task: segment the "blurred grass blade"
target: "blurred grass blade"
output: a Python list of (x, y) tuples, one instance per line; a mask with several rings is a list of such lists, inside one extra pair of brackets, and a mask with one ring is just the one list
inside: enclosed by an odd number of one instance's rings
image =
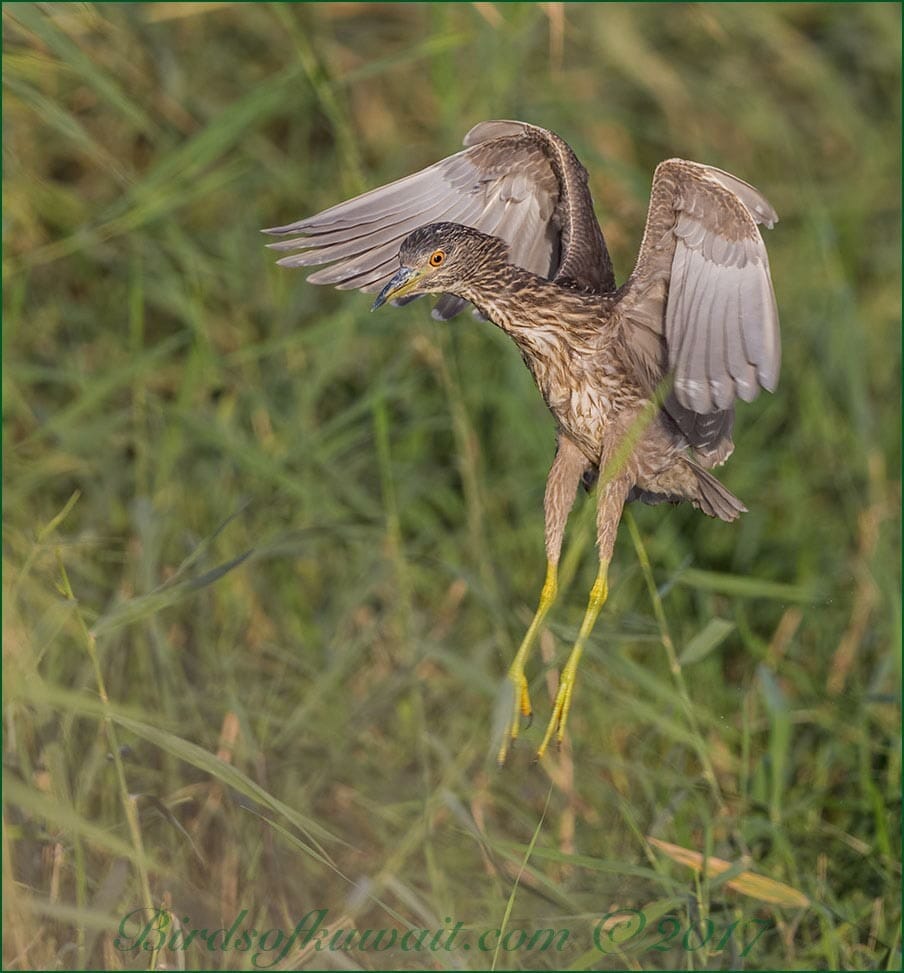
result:
[(757, 674), (770, 723), (769, 746), (769, 773), (771, 778), (770, 799), (770, 818), (774, 821), (780, 820), (792, 734), (791, 714), (786, 696), (772, 671), (763, 663), (757, 665)]
[(197, 577), (183, 582), (188, 592), (193, 592), (212, 584), (246, 560), (253, 553), (253, 549), (250, 549), (228, 561), (212, 569)]
[[(4, 7), (4, 14), (38, 37), (60, 60), (67, 68), (81, 78), (100, 95), (147, 135), (156, 135), (158, 128), (149, 115), (125, 93), (120, 85), (109, 72), (101, 70), (96, 60), (89, 56), (55, 23), (52, 15), (53, 7), (29, 3)], [(104, 23), (98, 18), (99, 25)]]
[(334, 869), (336, 864), (318, 841), (344, 842), (325, 828), (275, 797), (234, 766), (206, 750), (167, 731), (113, 711), (109, 716), (121, 726), (210, 775), (227, 787), (231, 788), (285, 818), (308, 837), (310, 844), (306, 845), (307, 854)]
[(696, 662), (702, 659), (719, 646), (735, 627), (734, 623), (720, 618), (712, 618), (706, 626), (689, 641), (679, 657), (679, 662), (684, 665)]
[(767, 710), (773, 717), (788, 714), (788, 704), (784, 693), (777, 682), (773, 673), (766, 665), (760, 664), (757, 668), (757, 676), (759, 680)]
[(120, 162), (112, 156), (102, 145), (98, 143), (70, 112), (65, 111), (56, 103), (38, 92), (29, 84), (15, 76), (8, 63), (4, 65), (3, 84), (8, 90), (27, 104), (61, 135), (83, 150), (90, 158), (110, 172), (121, 182), (126, 182), (128, 177)]
[(132, 386), (143, 376), (163, 367), (165, 361), (184, 347), (192, 337), (186, 330), (165, 339), (141, 354), (135, 356), (119, 368), (108, 370), (99, 377), (88, 383), (84, 383), (71, 404), (52, 415), (33, 432), (32, 438), (55, 436), (60, 437), (84, 421), (87, 416), (104, 412), (104, 403), (111, 396), (125, 387)]
[(439, 55), (467, 45), (469, 38), (467, 33), (461, 32), (431, 37), (420, 43), (413, 45), (408, 49), (383, 58), (376, 58), (337, 76), (333, 83), (337, 86), (350, 87), (388, 72), (403, 65), (423, 60), (429, 61)]
[[(199, 542), (186, 558), (182, 561), (173, 573), (168, 583), (176, 581), (182, 577), (191, 567), (207, 554), (216, 538), (222, 534), (226, 527), (244, 512), (250, 506), (250, 500), (246, 500), (234, 511), (225, 518), (209, 535)], [(248, 551), (244, 557), (252, 552)]]
[(144, 19), (149, 23), (159, 23), (191, 17), (207, 15), (232, 6), (233, 2), (219, 2), (196, 0), (196, 2), (151, 2), (143, 5), (142, 12)]
[(195, 578), (173, 584), (167, 584), (154, 591), (128, 600), (100, 617), (91, 628), (92, 635), (96, 637), (108, 634), (126, 625), (132, 624), (171, 606), (176, 604), (200, 589), (213, 583), (245, 561), (253, 552), (249, 550)]
[[(136, 862), (138, 853), (129, 843), (121, 838), (109, 826), (98, 824), (88, 820), (69, 805), (63, 803), (58, 796), (45, 794), (25, 784), (10, 774), (3, 774), (3, 803), (13, 805), (51, 824), (72, 836), (78, 836), (97, 849)], [(161, 863), (146, 859), (144, 865), (155, 870), (167, 870)]]
[(503, 941), (503, 935), (508, 925), (521, 881), (542, 830), (553, 792), (553, 784), (551, 783), (548, 789), (545, 802), (534, 829), (529, 843), (523, 854), (523, 857), (511, 888), (499, 928), (499, 939), (496, 944), (490, 967), (491, 970), (496, 970), (499, 956), (500, 947)]
[(817, 600), (819, 595), (815, 588), (770, 581), (752, 576), (733, 575), (696, 569), (686, 569), (677, 575), (675, 582), (689, 587), (736, 596), (798, 602), (812, 602)]
[(94, 225), (80, 227), (75, 233), (32, 250), (25, 259), (29, 266), (41, 265), (128, 233), (132, 233), (199, 198), (212, 195), (240, 176), (246, 165), (235, 159), (211, 172), (205, 172), (232, 149), (248, 131), (281, 110), (298, 74), (298, 67), (292, 66), (270, 77), (216, 115), (199, 133), (175, 146), (126, 193), (117, 197), (99, 217)]
[[(786, 884), (746, 870), (724, 884), (740, 893), (761, 901), (777, 905), (795, 908), (804, 908), (810, 905), (810, 899), (801, 892)], [(699, 874), (705, 874), (709, 877), (716, 877), (735, 867), (730, 862), (710, 856), (706, 858), (698, 852), (660, 840), (651, 836), (647, 836), (647, 841), (674, 861), (689, 867)]]
[(147, 207), (149, 213), (167, 209), (166, 202), (174, 183), (191, 183), (208, 167), (239, 142), (248, 130), (259, 125), (275, 112), (283, 108), (287, 94), (299, 72), (297, 67), (293, 66), (267, 78), (263, 82), (214, 116), (212, 120), (196, 134), (185, 140), (162, 158), (117, 208), (124, 209)]
[(24, 583), (28, 576), (35, 559), (41, 550), (44, 543), (67, 517), (81, 497), (81, 491), (76, 489), (60, 511), (56, 514), (44, 525), (37, 530), (36, 541), (30, 547), (21, 568), (16, 574), (9, 588), (8, 600), (6, 606), (8, 612), (11, 605), (14, 605), (20, 586)]
[(177, 831), (186, 842), (197, 860), (203, 867), (207, 867), (207, 862), (190, 834), (164, 802), (154, 794), (142, 793), (135, 796), (153, 807), (173, 829)]
[[(589, 871), (643, 879), (654, 880), (658, 878), (656, 871), (650, 867), (629, 863), (622, 859), (604, 859), (591, 856), (564, 852), (554, 848), (540, 846), (533, 849), (531, 858), (536, 861), (543, 860)], [(523, 853), (524, 846), (510, 841), (494, 841), (493, 848), (513, 861), (517, 861)]]
[(122, 916), (108, 913), (94, 908), (78, 907), (31, 896), (22, 898), (18, 905), (32, 914), (43, 916), (61, 923), (66, 923), (100, 933), (109, 933), (110, 929), (115, 929)]
[(63, 507), (48, 523), (39, 529), (37, 536), (38, 543), (45, 541), (57, 528), (68, 515), (78, 501), (81, 495), (81, 491), (77, 489), (72, 494)]

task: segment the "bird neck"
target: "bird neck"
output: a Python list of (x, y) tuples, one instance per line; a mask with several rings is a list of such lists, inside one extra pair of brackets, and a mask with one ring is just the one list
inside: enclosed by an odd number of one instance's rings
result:
[(599, 295), (586, 293), (568, 288), (506, 262), (502, 267), (496, 266), (484, 273), (477, 271), (461, 290), (460, 295), (469, 301), (486, 317), (514, 339), (524, 354), (535, 355), (539, 349), (567, 344), (573, 347), (598, 342), (604, 337), (605, 299)]

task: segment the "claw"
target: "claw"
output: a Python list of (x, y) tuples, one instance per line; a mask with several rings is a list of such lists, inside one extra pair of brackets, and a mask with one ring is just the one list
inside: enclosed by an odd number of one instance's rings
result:
[(531, 726), (533, 714), (527, 682), (524, 672), (513, 665), (508, 674), (508, 679), (512, 685), (512, 697), (511, 716), (508, 727), (508, 732), (504, 734), (497, 757), (497, 764), (501, 769), (505, 764), (510, 749), (520, 733), (522, 718), (526, 720), (526, 727)]

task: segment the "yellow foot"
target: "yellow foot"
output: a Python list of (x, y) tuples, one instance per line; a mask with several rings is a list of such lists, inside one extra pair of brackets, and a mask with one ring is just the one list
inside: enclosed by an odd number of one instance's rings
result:
[(571, 665), (569, 660), (562, 673), (551, 717), (544, 736), (536, 754), (536, 760), (540, 760), (545, 754), (554, 736), (557, 748), (561, 748), (565, 733), (567, 719), (571, 705), (577, 667)]
[(509, 750), (520, 733), (522, 718), (526, 720), (529, 727), (532, 720), (532, 710), (526, 677), (523, 670), (513, 665), (509, 671), (507, 679), (510, 684), (511, 696), (511, 703), (508, 714), (507, 724), (497, 756), (497, 763), (500, 768), (505, 764)]
[(540, 630), (544, 619), (556, 596), (556, 564), (548, 561), (546, 579), (542, 590), (538, 607), (509, 670), (506, 685), (503, 690), (504, 715), (501, 719), (502, 742), (497, 753), (497, 762), (500, 767), (504, 765), (510, 748), (519, 735), (522, 718), (526, 719), (529, 726), (532, 716), (532, 708), (524, 668), (530, 650)]
[(578, 665), (585, 645), (590, 635), (599, 613), (607, 598), (606, 563), (602, 562), (597, 577), (592, 587), (587, 609), (575, 644), (562, 672), (552, 714), (543, 739), (536, 755), (536, 761), (544, 756), (551, 741), (554, 736), (559, 749), (564, 738), (567, 719), (571, 705)]

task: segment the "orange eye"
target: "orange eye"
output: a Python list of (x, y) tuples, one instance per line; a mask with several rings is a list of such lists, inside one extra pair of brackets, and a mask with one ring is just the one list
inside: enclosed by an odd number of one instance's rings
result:
[(441, 266), (445, 258), (445, 252), (440, 249), (436, 249), (429, 258), (429, 264), (433, 267), (437, 267)]

